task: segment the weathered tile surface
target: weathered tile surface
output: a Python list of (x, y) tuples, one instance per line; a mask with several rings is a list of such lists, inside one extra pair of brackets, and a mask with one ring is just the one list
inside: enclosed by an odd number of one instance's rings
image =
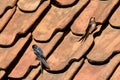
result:
[[(44, 55), (47, 56), (54, 47), (60, 38), (61, 38), (62, 34), (63, 33), (60, 33), (56, 34), (54, 38), (53, 37), (53, 41), (52, 39), (49, 43), (43, 43), (35, 42), (33, 39), (30, 45), (26, 51), (21, 59), (13, 70), (10, 74), (9, 77), (11, 77), (20, 78), (24, 76), (29, 69), (30, 66), (37, 66), (39, 64), (38, 61), (37, 59), (36, 61), (36, 56), (33, 51), (32, 46), (33, 44), (37, 44), (43, 51)], [(22, 66), (23, 65), (25, 66)]]
[(98, 78), (100, 74), (101, 71), (102, 73), (102, 69), (106, 66), (104, 65), (98, 65), (100, 66), (96, 65), (93, 65), (89, 63), (88, 62), (86, 59), (83, 65), (75, 76), (74, 79), (75, 80), (81, 80), (79, 79), (86, 80), (97, 80), (97, 76)]
[(56, 74), (52, 73), (54, 74), (44, 71), (44, 73), (39, 76), (37, 80), (71, 80), (72, 77), (75, 73), (79, 67), (80, 66), (82, 65), (83, 59), (78, 62), (74, 62), (65, 72)]
[(8, 10), (0, 19), (0, 32), (1, 32), (10, 19), (15, 11), (15, 9), (16, 7), (13, 8)]
[(119, 46), (120, 42), (120, 36), (118, 35), (120, 32), (120, 30), (118, 29), (112, 28), (109, 24), (106, 29), (102, 32), (100, 36), (95, 39), (95, 44), (93, 48), (87, 56), (87, 58), (88, 58), (90, 62), (98, 62), (103, 63), (108, 60), (110, 56), (113, 56), (111, 55), (115, 53), (113, 52), (120, 52), (120, 47), (119, 49), (120, 45)]
[(98, 7), (93, 15), (94, 17), (95, 15), (96, 21), (96, 22), (103, 23), (104, 23), (107, 18), (113, 10), (116, 5), (119, 4), (119, 2), (118, 4), (119, 0), (99, 0), (99, 2)]
[(43, 0), (19, 0), (17, 4), (20, 9), (24, 11), (35, 11), (38, 7), (40, 4), (40, 2)]
[(120, 7), (118, 7), (116, 11), (114, 13), (109, 21), (112, 26), (120, 28), (120, 14), (119, 16), (120, 12)]
[(12, 7), (14, 7), (17, 1), (18, 0), (1, 0), (0, 3), (0, 16), (2, 16), (6, 9)]
[[(103, 69), (101, 73), (97, 79), (98, 80), (108, 80), (111, 75), (114, 71), (117, 66), (118, 64), (119, 66), (120, 60), (120, 54), (119, 54), (115, 56), (114, 56), (110, 61)], [(118, 80), (119, 80), (119, 79), (118, 78)]]
[[(120, 80), (120, 37), (119, 35), (120, 31), (119, 18), (120, 0), (9, 0), (1, 0), (0, 3), (0, 80)], [(35, 44), (41, 48), (48, 64), (50, 67), (50, 69), (44, 69), (43, 65), (43, 73), (41, 73), (41, 66), (39, 61), (37, 60), (32, 47), (33, 44)], [(83, 39), (85, 33), (89, 32), (89, 21), (91, 17), (95, 17), (96, 27), (97, 29), (84, 38), (87, 39), (80, 40), (82, 36)]]
[(4, 70), (0, 70), (0, 78), (1, 80), (4, 75), (5, 75), (5, 71)]
[(80, 40), (79, 42), (80, 37), (72, 34), (72, 32), (69, 32), (67, 36), (66, 34), (66, 36), (61, 43), (56, 49), (53, 53), (47, 60), (49, 65), (51, 69), (51, 70), (55, 70), (55, 71), (64, 69), (68, 64), (69, 66), (70, 61), (73, 59), (78, 59), (82, 57), (89, 48), (91, 45), (93, 40), (92, 36), (89, 36), (88, 40), (84, 43), (83, 44)]
[(77, 1), (75, 0), (68, 0), (70, 1), (66, 0), (55, 0), (58, 5), (60, 5), (65, 6), (66, 4), (66, 6), (69, 5), (73, 4), (73, 3)]
[(111, 80), (119, 80), (120, 78), (120, 64), (117, 69), (114, 73), (110, 79)]
[(94, 13), (98, 5), (98, 0), (91, 0), (89, 4), (87, 6), (83, 11), (82, 13), (81, 11), (81, 13), (77, 18), (73, 24), (71, 28), (72, 32), (76, 34), (84, 34), (89, 22), (90, 18), (93, 17), (93, 13)]
[[(17, 37), (19, 33), (20, 34), (25, 34), (32, 26), (32, 25), (42, 13), (44, 10), (49, 4), (49, 0), (40, 5), (40, 7), (36, 10), (38, 11), (27, 13), (28, 12), (23, 12), (17, 8), (17, 9), (13, 16), (3, 31), (0, 35), (0, 45), (6, 45), (4, 46), (9, 45), (11, 45)], [(8, 35), (10, 36), (7, 36)]]
[[(5, 69), (8, 67), (15, 58), (15, 56), (16, 58), (18, 54), (21, 49), (23, 48), (24, 44), (26, 44), (26, 43), (30, 36), (30, 33), (27, 37), (23, 38), (22, 38), (18, 41), (17, 42), (15, 45), (9, 48), (4, 48), (0, 47), (0, 68)], [(18, 46), (19, 46), (19, 47), (18, 48)], [(21, 52), (21, 54), (22, 54), (22, 53)]]
[(91, 17), (95, 17), (95, 21), (99, 23), (103, 23), (109, 15), (112, 10), (116, 4), (117, 4), (119, 0), (91, 0), (87, 7), (83, 10), (83, 12), (79, 15), (71, 28), (72, 32), (76, 34), (84, 34), (89, 22), (89, 20)]
[(34, 35), (35, 40), (41, 41), (45, 41), (49, 40), (53, 33), (57, 30), (63, 30), (66, 26), (67, 28), (68, 23), (70, 23), (70, 22), (78, 11), (80, 11), (83, 7), (88, 1), (89, 0), (79, 0), (81, 1), (77, 1), (79, 2), (74, 6), (66, 8), (62, 8), (56, 7), (52, 5), (51, 4), (51, 9), (49, 11), (43, 19), (38, 25), (36, 29), (35, 28), (35, 32), (33, 32), (33, 37)]

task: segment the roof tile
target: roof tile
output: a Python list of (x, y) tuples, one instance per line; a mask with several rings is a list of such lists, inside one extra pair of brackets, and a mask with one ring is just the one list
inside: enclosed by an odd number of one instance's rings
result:
[(101, 71), (102, 73), (102, 69), (106, 66), (105, 65), (101, 65), (97, 66), (98, 65), (93, 65), (89, 63), (88, 62), (86, 59), (83, 65), (75, 76), (74, 79), (75, 80), (81, 80), (79, 79), (86, 80), (98, 80), (97, 77), (99, 77), (100, 73)]
[(16, 7), (12, 7), (14, 8), (8, 10), (0, 19), (0, 33), (4, 28), (5, 26), (8, 22), (12, 16), (14, 14), (15, 10)]
[(59, 80), (57, 79), (62, 80), (71, 80), (72, 76), (74, 76), (74, 75), (78, 68), (82, 65), (83, 61), (83, 59), (80, 60), (80, 61), (72, 63), (72, 65), (64, 72), (56, 74), (58, 73), (54, 74), (52, 74), (48, 72), (44, 71), (42, 75), (41, 75), (36, 79), (41, 80)]
[(96, 22), (103, 23), (104, 23), (107, 18), (113, 10), (117, 3), (118, 5), (119, 3), (118, 4), (119, 0), (99, 0), (99, 3), (97, 8), (94, 14), (92, 15), (95, 16), (96, 20)]
[(44, 55), (47, 56), (50, 52), (52, 49), (56, 44), (61, 37), (62, 35), (62, 33), (59, 33), (55, 35), (55, 36), (50, 42), (46, 43), (43, 43), (35, 42), (33, 39), (30, 45), (20, 60), (13, 70), (9, 75), (9, 77), (11, 77), (20, 78), (24, 76), (28, 70), (30, 66), (37, 66), (38, 65), (38, 61), (36, 60), (36, 56), (33, 51), (32, 46), (33, 44), (37, 44), (43, 51)]
[(120, 62), (120, 54), (119, 54), (115, 56), (110, 60), (110, 61), (103, 69), (101, 73), (97, 79), (98, 80), (108, 80), (108, 79), (111, 75), (111, 73), (112, 75), (114, 71), (119, 64)]
[(2, 80), (2, 78), (5, 74), (5, 71), (4, 70), (0, 70), (0, 79)]
[(110, 56), (114, 54), (114, 52), (120, 52), (120, 48), (119, 50), (120, 44), (119, 46), (120, 42), (120, 38), (118, 34), (120, 33), (120, 30), (118, 29), (116, 29), (112, 28), (109, 24), (106, 29), (102, 32), (102, 34), (95, 39), (95, 44), (93, 48), (87, 56), (87, 58), (90, 60), (88, 61), (94, 63), (95, 62), (99, 63), (103, 63), (107, 61), (110, 57)]
[[(19, 40), (17, 42), (14, 46), (11, 47), (3, 48), (1, 46), (0, 51), (0, 68), (5, 69), (11, 64), (11, 62), (15, 59), (19, 52), (22, 48), (24, 45), (28, 40), (30, 36), (30, 34), (24, 38), (22, 38)], [(19, 47), (18, 48), (18, 46), (19, 46)]]
[(17, 4), (17, 5), (21, 10), (26, 11), (35, 11), (38, 7), (40, 4), (42, 0), (19, 0)]
[(77, 1), (75, 0), (68, 0), (70, 1), (66, 0), (55, 0), (57, 3), (57, 5), (62, 5), (62, 6), (74, 4), (73, 3)]
[(59, 8), (52, 5), (49, 11), (43, 19), (37, 26), (38, 27), (34, 30), (33, 35), (34, 39), (35, 37), (35, 40), (42, 41), (46, 41), (50, 39), (53, 33), (57, 30), (63, 30), (70, 22), (78, 11), (80, 11), (83, 7), (88, 1), (89, 0), (80, 0), (76, 5), (71, 7), (65, 8)]
[(112, 16), (110, 20), (109, 21), (112, 26), (120, 28), (120, 14), (119, 16), (120, 12), (120, 5)]
[(69, 66), (70, 61), (73, 59), (78, 59), (82, 57), (92, 44), (93, 40), (93, 37), (91, 35), (89, 36), (87, 41), (84, 43), (83, 44), (80, 40), (79, 42), (80, 36), (77, 36), (73, 34), (71, 33), (73, 32), (69, 32), (65, 37), (61, 43), (55, 50), (52, 54), (47, 60), (51, 70), (56, 70), (54, 71), (59, 70), (60, 70), (64, 69), (68, 64)]
[(36, 68), (34, 68), (32, 69), (27, 77), (25, 77), (25, 80), (35, 80), (36, 77), (39, 73), (40, 75), (41, 67), (39, 66)]
[[(7, 0), (3, 1), (0, 1), (0, 80), (6, 80), (10, 79), (11, 80), (15, 79), (24, 80), (22, 79), (29, 80), (35, 80), (39, 79), (46, 80), (81, 80), (79, 79), (86, 80), (120, 80), (120, 44), (120, 35), (119, 37), (120, 29), (119, 20), (120, 0), (31, 0)], [(41, 74), (41, 65), (39, 60), (37, 60), (32, 47), (35, 44), (41, 48), (48, 64), (51, 69), (44, 69), (45, 66), (43, 66), (43, 72)], [(91, 33), (88, 32), (92, 30), (89, 25), (89, 21), (91, 17), (95, 17), (96, 27), (96, 29)], [(89, 34), (86, 36), (87, 32)]]
[(17, 1), (18, 0), (2, 0), (4, 1), (0, 0), (0, 16), (2, 16), (5, 11), (6, 8), (10, 7), (14, 7)]
[(20, 11), (17, 7), (17, 9), (15, 13), (7, 25), (3, 31), (0, 35), (0, 45), (7, 46), (12, 44), (18, 35), (19, 34), (24, 34), (30, 29), (32, 25), (38, 18), (46, 8), (49, 4), (49, 1), (47, 1), (43, 3), (37, 10), (37, 11), (29, 13), (24, 12)]
[(87, 6), (81, 13), (77, 18), (71, 27), (72, 32), (76, 34), (84, 34), (86, 29), (88, 26), (89, 21), (96, 9), (98, 5), (98, 0), (91, 0), (89, 4)]
[(111, 80), (119, 80), (120, 78), (120, 65), (119, 65), (110, 79)]

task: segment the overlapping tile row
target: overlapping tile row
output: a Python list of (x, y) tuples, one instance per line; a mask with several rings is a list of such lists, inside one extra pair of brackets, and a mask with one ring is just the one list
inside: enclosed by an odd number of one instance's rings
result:
[[(0, 15), (0, 79), (5, 80), (9, 79), (11, 80), (15, 79), (22, 80), (22, 79), (29, 80), (119, 80), (120, 78), (120, 35), (119, 37), (120, 29), (119, 17), (120, 1), (118, 0), (68, 0), (70, 1), (64, 0), (13, 0), (9, 1), (5, 0), (4, 2), (0, 1)], [(40, 63), (37, 59), (31, 46), (35, 44), (41, 48), (48, 64), (51, 69), (44, 69), (42, 74), (41, 69)], [(89, 24), (90, 17), (95, 17), (96, 29), (93, 33), (89, 34), (86, 40), (80, 40), (83, 34), (85, 34), (87, 28)]]

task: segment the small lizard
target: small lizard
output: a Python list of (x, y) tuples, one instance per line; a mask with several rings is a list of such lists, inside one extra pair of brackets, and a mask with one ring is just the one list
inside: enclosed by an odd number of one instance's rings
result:
[(86, 40), (90, 33), (91, 34), (92, 33), (97, 29), (95, 19), (94, 17), (91, 17), (87, 28), (85, 34), (81, 37), (79, 41), (83, 40), (84, 42)]
[(40, 61), (41, 69), (41, 74), (43, 71), (43, 66), (44, 64), (45, 68), (50, 69), (50, 68), (46, 60), (45, 59), (44, 54), (43, 56), (43, 51), (40, 49), (42, 48), (40, 48), (35, 44), (33, 45), (32, 46), (32, 47), (36, 56), (38, 57), (36, 58)]

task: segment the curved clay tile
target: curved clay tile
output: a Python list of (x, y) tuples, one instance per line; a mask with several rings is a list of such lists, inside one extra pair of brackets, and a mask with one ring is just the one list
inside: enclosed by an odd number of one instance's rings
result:
[[(25, 34), (27, 31), (28, 30), (32, 27), (31, 25), (35, 22), (42, 13), (49, 5), (50, 0), (49, 2), (49, 0), (45, 2), (34, 12), (30, 13), (26, 12), (28, 13), (22, 11), (17, 8), (14, 14), (7, 25), (5, 26), (4, 31), (1, 32), (0, 37), (0, 45), (5, 46), (12, 45), (14, 42), (16, 38), (17, 40), (17, 35), (20, 34)], [(10, 36), (7, 36), (8, 35)]]
[(120, 44), (119, 46), (120, 42), (120, 35), (118, 35), (120, 32), (120, 30), (118, 29), (116, 29), (112, 28), (109, 24), (105, 30), (104, 30), (100, 36), (95, 39), (95, 43), (94, 47), (87, 56), (87, 57), (89, 61), (89, 62), (93, 63), (97, 63), (95, 62), (100, 63), (104, 63), (110, 59), (111, 55), (116, 54), (113, 52), (120, 52)]
[(0, 18), (0, 33), (2, 31), (7, 23), (8, 21), (9, 23), (9, 20), (12, 16), (14, 13), (16, 9), (16, 7), (14, 7), (10, 9)]
[(55, 1), (58, 5), (65, 6), (74, 4), (76, 1), (77, 0), (55, 0)]
[(9, 75), (9, 77), (15, 78), (19, 78), (24, 77), (24, 76), (30, 68), (28, 67), (33, 66), (37, 66), (39, 64), (38, 61), (37, 59), (36, 61), (36, 56), (33, 51), (32, 46), (34, 44), (38, 45), (42, 50), (45, 56), (46, 57), (54, 47), (55, 44), (56, 46), (56, 44), (62, 36), (63, 33), (60, 33), (56, 34), (52, 40), (50, 42), (46, 43), (40, 43), (33, 40), (32, 41), (30, 44), (30, 45), (25, 52), (24, 55), (23, 55), (18, 63)]
[(35, 11), (38, 7), (42, 0), (19, 0), (17, 4), (20, 9), (24, 11)]
[(119, 16), (120, 12), (120, 6), (119, 6), (112, 16), (109, 21), (112, 26), (120, 28), (120, 14)]
[(74, 16), (87, 4), (88, 0), (80, 0), (75, 6), (67, 8), (59, 8), (55, 6), (51, 6), (51, 8), (47, 14), (37, 26), (33, 32), (32, 34), (35, 40), (40, 41), (48, 41), (56, 30), (61, 30), (65, 29), (68, 24), (69, 24), (72, 19), (73, 21)]
[(2, 16), (6, 8), (10, 7), (14, 7), (15, 3), (16, 5), (17, 0), (0, 0), (0, 16)]

